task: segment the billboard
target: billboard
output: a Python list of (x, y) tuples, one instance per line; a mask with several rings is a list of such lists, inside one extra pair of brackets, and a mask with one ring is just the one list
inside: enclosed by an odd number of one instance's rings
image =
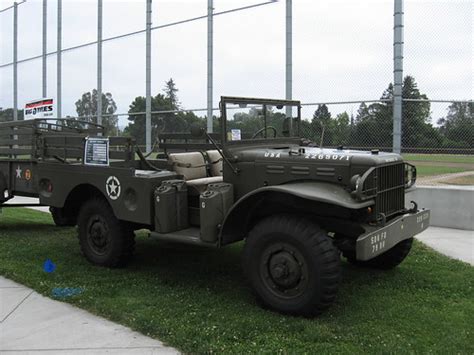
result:
[(35, 100), (26, 103), (24, 113), (25, 119), (51, 118), (54, 117), (54, 110), (53, 99), (49, 98), (45, 98), (41, 99)]

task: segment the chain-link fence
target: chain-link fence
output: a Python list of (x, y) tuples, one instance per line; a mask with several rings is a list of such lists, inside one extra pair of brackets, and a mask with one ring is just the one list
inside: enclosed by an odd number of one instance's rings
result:
[[(293, 1), (293, 98), (303, 101), (302, 135), (318, 144), (364, 149), (392, 150), (393, 140), (392, 80), (393, 74), (393, 1), (366, 2), (339, 1), (333, 2)], [(472, 46), (465, 46), (473, 37), (472, 3), (468, 0), (430, 1), (405, 0), (405, 80), (403, 89), (402, 152), (425, 154), (474, 154), (474, 122), (472, 96)], [(184, 132), (192, 122), (204, 123), (206, 119), (206, 23), (207, 0), (192, 1), (184, 8), (173, 2), (154, 0), (153, 7), (154, 32), (152, 43), (152, 137), (156, 138), (160, 132)], [(282, 98), (285, 94), (285, 1), (269, 2), (262, 6), (245, 8), (259, 1), (247, 0), (232, 1), (214, 0), (214, 107), (222, 94), (227, 95)], [(145, 38), (144, 33), (145, 1), (118, 4), (104, 0), (104, 36), (103, 87), (112, 92), (114, 103), (109, 105), (107, 97), (102, 99), (104, 123), (111, 134), (126, 134), (135, 136), (141, 145), (145, 138)], [(55, 87), (56, 57), (48, 54), (48, 96), (57, 97), (62, 89), (62, 117), (78, 115), (93, 120), (98, 105), (92, 90), (97, 84), (96, 56), (94, 41), (96, 37), (96, 2), (63, 1), (63, 87)], [(18, 107), (22, 109), (24, 102), (39, 97), (41, 90), (41, 45), (40, 17), (42, 5), (41, 1), (27, 1), (18, 8)], [(13, 40), (13, 14), (10, 8), (0, 14), (1, 41), (0, 62), (0, 120), (13, 120)], [(47, 51), (53, 53), (57, 48), (55, 43), (57, 0), (48, 0), (48, 32)], [(171, 76), (175, 81), (180, 102), (166, 102), (167, 94), (161, 89)], [(126, 24), (116, 20), (125, 11), (128, 15)], [(92, 92), (89, 102), (84, 100), (84, 93)], [(18, 119), (23, 119), (23, 112), (19, 109)], [(227, 12), (241, 6), (243, 10)], [(451, 99), (468, 99), (464, 101), (448, 101)], [(183, 106), (199, 108), (184, 110)], [(213, 115), (220, 116), (216, 108)]]

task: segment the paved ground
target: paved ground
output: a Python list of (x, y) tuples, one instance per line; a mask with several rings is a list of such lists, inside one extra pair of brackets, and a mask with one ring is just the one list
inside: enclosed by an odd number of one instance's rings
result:
[(435, 250), (452, 258), (460, 260), (470, 264), (474, 266), (474, 231), (445, 228), (435, 227), (429, 227), (427, 230), (419, 234), (416, 238)]
[(4, 278), (0, 276), (0, 354), (16, 353), (37, 354), (63, 354), (67, 353), (86, 354), (104, 354), (108, 353), (119, 354), (178, 354), (177, 350), (165, 346), (160, 342), (133, 331), (127, 328), (91, 314), (68, 304), (47, 298), (26, 287)]

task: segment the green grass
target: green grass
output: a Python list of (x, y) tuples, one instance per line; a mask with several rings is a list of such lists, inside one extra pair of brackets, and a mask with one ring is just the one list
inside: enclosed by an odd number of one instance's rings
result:
[(472, 171), (472, 169), (459, 167), (437, 166), (428, 166), (418, 165), (417, 167), (416, 165), (417, 171), (417, 177), (433, 176), (438, 175), (454, 173), (457, 173), (467, 171)]
[[(384, 272), (357, 268), (343, 263), (343, 280), (338, 298), (333, 307), (319, 318), (309, 319), (282, 316), (259, 308), (244, 281), (240, 265), (240, 254), (242, 245), (216, 250), (165, 244), (146, 238), (143, 234), (138, 237), (136, 256), (128, 268), (111, 270), (90, 265), (79, 253), (75, 228), (54, 228), (49, 214), (23, 209), (5, 209), (0, 221), (0, 274), (26, 285), (48, 296), (54, 287), (83, 287), (85, 292), (66, 301), (156, 338), (187, 353), (274, 353), (297, 354), (411, 353), (474, 354), (473, 330), (474, 318), (474, 267), (440, 255), (417, 242), (410, 256), (399, 268)], [(49, 257), (57, 266), (56, 272), (49, 274), (42, 270), (42, 264)]]
[(469, 163), (474, 164), (474, 155), (460, 155), (438, 154), (403, 154), (404, 160), (413, 161), (421, 161), (442, 162), (465, 163)]

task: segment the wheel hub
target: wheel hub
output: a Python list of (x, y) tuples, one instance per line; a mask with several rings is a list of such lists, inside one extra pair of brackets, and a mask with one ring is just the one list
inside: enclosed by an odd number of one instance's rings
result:
[(269, 290), (278, 296), (284, 298), (293, 298), (302, 294), (307, 286), (308, 278), (308, 270), (302, 253), (294, 246), (288, 243), (276, 243), (266, 248), (264, 252), (260, 269), (262, 280)]
[(105, 254), (108, 246), (109, 238), (109, 233), (106, 221), (100, 216), (93, 216), (90, 220), (89, 224), (88, 233), (88, 243), (92, 250), (97, 254), (101, 255)]
[(286, 288), (294, 286), (298, 282), (301, 277), (301, 268), (294, 256), (287, 251), (283, 250), (275, 254), (270, 258), (269, 263), (269, 267), (270, 275), (275, 283), (280, 286)]

